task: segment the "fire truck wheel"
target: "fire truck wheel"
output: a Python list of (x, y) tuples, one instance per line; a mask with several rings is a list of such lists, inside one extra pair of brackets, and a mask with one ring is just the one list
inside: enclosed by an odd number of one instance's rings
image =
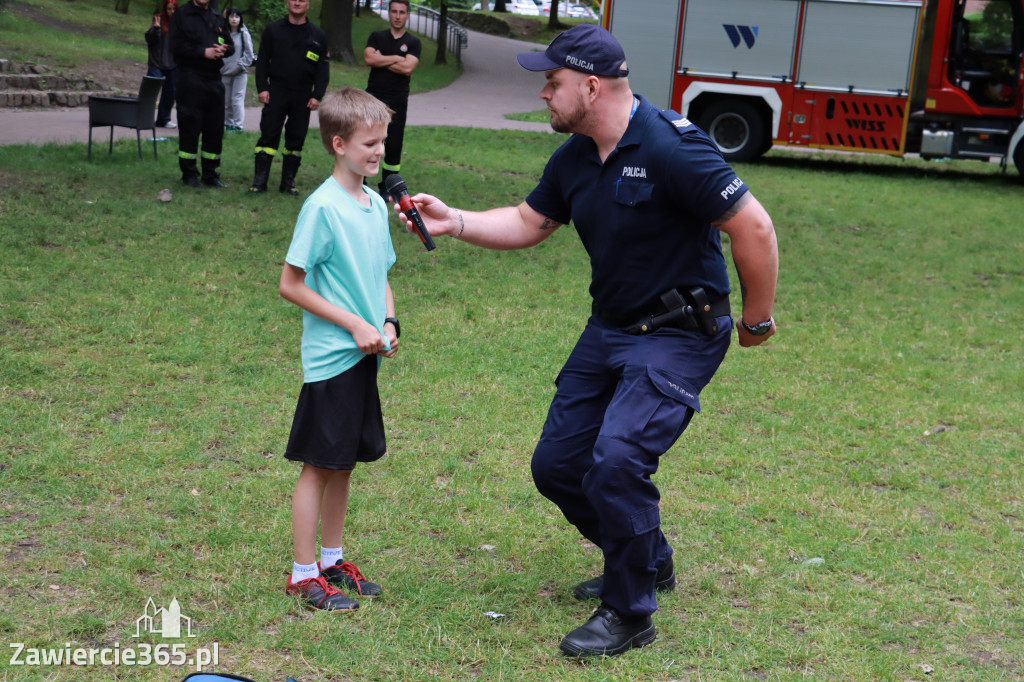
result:
[(1024, 140), (1018, 144), (1014, 154), (1014, 163), (1019, 174), (1019, 178), (1022, 183), (1024, 183)]
[(708, 134), (717, 145), (726, 160), (742, 162), (751, 160), (761, 155), (767, 149), (765, 127), (761, 117), (756, 108), (748, 102), (738, 99), (728, 99), (714, 102), (701, 112), (696, 121), (697, 125)]

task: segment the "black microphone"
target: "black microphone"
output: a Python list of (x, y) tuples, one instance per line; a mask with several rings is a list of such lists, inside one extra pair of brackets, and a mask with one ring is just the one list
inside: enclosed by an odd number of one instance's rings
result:
[(410, 197), (404, 181), (399, 174), (390, 174), (385, 179), (385, 186), (388, 192), (398, 203), (401, 210), (413, 223), (414, 227), (417, 232), (427, 251), (435, 249), (435, 245)]

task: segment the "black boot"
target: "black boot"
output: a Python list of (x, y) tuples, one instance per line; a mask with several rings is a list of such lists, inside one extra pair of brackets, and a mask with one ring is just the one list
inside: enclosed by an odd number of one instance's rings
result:
[(265, 152), (261, 151), (255, 154), (255, 171), (253, 183), (249, 189), (250, 193), (261, 193), (267, 191), (267, 185), (273, 159), (273, 157)]
[(208, 158), (204, 156), (201, 161), (202, 173), (202, 183), (208, 187), (225, 188), (229, 186), (220, 179), (219, 172), (220, 159), (219, 155), (214, 158)]
[(397, 172), (384, 169), (382, 171), (382, 179), (378, 186), (379, 195), (387, 202), (397, 201), (396, 198), (391, 197), (386, 185), (387, 178), (391, 175), (397, 175)]
[(295, 186), (295, 179), (299, 168), (301, 164), (301, 156), (296, 153), (286, 154), (282, 158), (282, 173), (280, 187), (280, 192), (298, 197), (299, 193)]
[(199, 174), (195, 157), (189, 158), (184, 158), (179, 155), (179, 165), (182, 175), (182, 181), (184, 184), (194, 188), (202, 188), (199, 178)]
[[(668, 592), (673, 590), (676, 582), (673, 561), (671, 556), (668, 561), (658, 568), (655, 580), (655, 590), (661, 592)], [(573, 595), (580, 600), (599, 599), (601, 589), (603, 585), (603, 576), (599, 576), (577, 584)]]
[(565, 636), (560, 645), (560, 649), (566, 654), (577, 657), (592, 656), (616, 656), (631, 649), (648, 645), (656, 639), (656, 630), (649, 615), (629, 617), (623, 616), (603, 602), (586, 623)]

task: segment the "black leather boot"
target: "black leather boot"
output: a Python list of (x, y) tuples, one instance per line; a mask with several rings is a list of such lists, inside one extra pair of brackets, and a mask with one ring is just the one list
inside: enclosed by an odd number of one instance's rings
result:
[(386, 180), (391, 175), (396, 175), (396, 172), (384, 169), (382, 172), (382, 179), (378, 186), (378, 191), (382, 198), (387, 202), (395, 201), (396, 199), (390, 196), (386, 186)]
[(568, 634), (561, 642), (560, 648), (565, 654), (578, 657), (589, 656), (616, 656), (634, 648), (638, 648), (651, 643), (656, 639), (656, 630), (650, 616), (624, 617), (603, 602), (586, 623)]
[[(668, 592), (674, 589), (676, 580), (675, 579), (674, 564), (670, 556), (668, 561), (658, 569), (656, 576), (655, 590), (661, 592)], [(574, 595), (578, 600), (599, 599), (601, 589), (603, 585), (603, 576), (598, 576), (589, 580), (582, 582), (575, 587)]]
[(265, 152), (261, 151), (255, 154), (255, 166), (254, 179), (249, 191), (251, 193), (261, 193), (267, 191), (267, 185), (273, 159), (271, 155)]
[(220, 158), (209, 158), (203, 157), (201, 161), (202, 175), (202, 184), (208, 187), (225, 188), (229, 186), (221, 180), (219, 173)]
[(280, 192), (298, 197), (299, 193), (295, 186), (295, 179), (299, 168), (301, 164), (301, 156), (295, 153), (284, 155), (282, 161), (282, 174), (280, 188)]
[(184, 184), (194, 188), (202, 188), (199, 178), (199, 173), (196, 160), (195, 158), (183, 158), (179, 155), (179, 165), (182, 175), (182, 181)]

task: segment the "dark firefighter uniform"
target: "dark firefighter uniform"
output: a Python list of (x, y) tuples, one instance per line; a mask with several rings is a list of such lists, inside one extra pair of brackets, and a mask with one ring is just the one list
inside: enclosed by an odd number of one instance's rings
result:
[[(676, 442), (700, 406), (699, 395), (725, 357), (733, 327), (728, 308), (729, 281), (718, 230), (710, 224), (748, 191), (708, 137), (678, 113), (660, 111), (639, 97), (636, 111), (616, 149), (602, 162), (592, 138), (574, 134), (551, 157), (539, 183), (525, 201), (537, 212), (563, 225), (572, 221), (591, 260), (593, 313), (556, 381), (557, 389), (531, 464), (537, 489), (555, 504), (585, 537), (603, 550), (605, 564), (600, 598), (623, 616), (644, 616), (656, 611), (655, 586), (659, 570), (671, 561), (672, 550), (661, 530), (658, 487), (651, 481), (662, 455)], [(709, 304), (705, 316), (640, 334), (635, 323), (663, 312), (663, 292), (692, 292), (699, 287)]]
[(263, 32), (255, 72), (257, 92), (269, 91), (269, 103), (263, 106), (260, 125), (261, 135), (256, 145), (255, 172), (251, 192), (265, 192), (273, 157), (277, 154), (283, 127), (285, 136), (280, 191), (296, 196), (295, 179), (301, 160), (301, 152), (309, 128), (310, 110), (307, 105), (310, 99), (323, 100), (329, 81), (329, 58), (326, 35), (321, 29), (308, 20), (301, 24), (292, 24), (287, 17), (269, 24)]
[[(384, 159), (381, 164), (382, 174), (380, 186), (382, 195), (386, 196), (385, 181), (389, 175), (399, 173), (401, 169), (401, 161), (410, 89), (411, 76), (396, 73), (387, 68), (374, 67), (370, 71), (366, 91), (375, 96), (394, 111), (387, 130)], [(371, 33), (367, 41), (367, 47), (375, 49), (385, 56), (410, 55), (420, 59), (422, 48), (421, 41), (407, 31), (399, 38), (394, 38), (389, 28)]]
[(175, 12), (171, 20), (169, 35), (170, 46), (178, 67), (177, 101), (179, 132), (179, 162), (183, 182), (195, 186), (199, 176), (196, 160), (200, 152), (200, 135), (202, 139), (202, 182), (208, 185), (223, 186), (218, 174), (224, 130), (224, 87), (220, 75), (223, 59), (210, 60), (205, 57), (205, 49), (219, 45), (227, 45), (226, 57), (234, 53), (234, 47), (226, 20), (208, 7), (201, 7), (189, 1)]

